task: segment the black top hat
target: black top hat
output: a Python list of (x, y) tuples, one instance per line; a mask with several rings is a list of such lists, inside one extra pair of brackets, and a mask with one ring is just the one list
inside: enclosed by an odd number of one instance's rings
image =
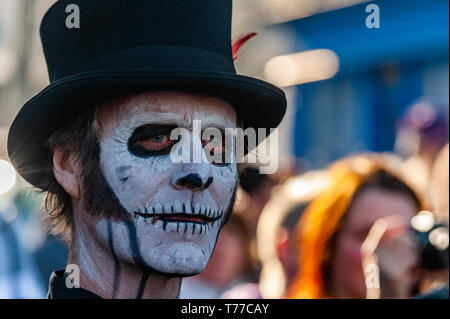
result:
[[(201, 93), (224, 99), (235, 108), (245, 127), (272, 128), (278, 126), (286, 110), (285, 94), (278, 88), (261, 80), (236, 74), (232, 53), (231, 26), (232, 0), (60, 0), (51, 7), (43, 18), (40, 31), (51, 84), (25, 104), (17, 116), (10, 129), (8, 141), (8, 152), (11, 161), (21, 175), (33, 185), (41, 188), (45, 188), (49, 151), (44, 144), (51, 134), (86, 108), (106, 100), (145, 91), (171, 89)], [(80, 28), (69, 28), (66, 23), (71, 13), (69, 5), (79, 6)]]

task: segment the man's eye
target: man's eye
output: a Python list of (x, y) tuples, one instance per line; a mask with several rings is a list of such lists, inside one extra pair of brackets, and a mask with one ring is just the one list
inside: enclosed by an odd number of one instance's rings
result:
[(146, 158), (152, 156), (160, 156), (165, 155), (169, 153), (172, 147), (177, 141), (170, 139), (170, 133), (176, 127), (164, 125), (163, 126), (151, 125), (145, 125), (136, 129), (133, 133), (128, 142), (128, 148), (131, 153), (136, 156)]
[(167, 138), (167, 136), (165, 135), (157, 135), (157, 136), (150, 138), (150, 139), (156, 143), (160, 143), (164, 142), (165, 138)]
[(206, 153), (208, 154), (208, 153), (212, 155), (217, 154), (224, 152), (224, 144), (217, 141), (217, 143), (212, 137), (209, 141), (204, 139), (202, 143)]
[(148, 150), (154, 151), (157, 150), (161, 150), (166, 148), (171, 145), (173, 141), (171, 141), (168, 135), (164, 135), (160, 135), (152, 136), (145, 140), (142, 140), (135, 142), (139, 145), (143, 147)]
[(207, 157), (211, 163), (217, 166), (225, 166), (229, 164), (230, 163), (226, 163), (225, 150), (225, 145), (223, 141), (215, 141), (214, 138), (210, 138), (210, 140), (203, 140), (202, 145), (203, 143), (204, 150)]

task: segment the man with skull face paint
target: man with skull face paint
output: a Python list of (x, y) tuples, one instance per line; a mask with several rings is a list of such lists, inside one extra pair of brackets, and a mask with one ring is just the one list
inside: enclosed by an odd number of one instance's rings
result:
[[(285, 112), (286, 100), (282, 91), (267, 82), (235, 74), (231, 41), (231, 0), (132, 0), (60, 0), (54, 4), (43, 18), (41, 33), (51, 84), (22, 108), (10, 129), (8, 150), (11, 161), (22, 176), (33, 185), (47, 192), (47, 215), (52, 231), (63, 235), (70, 244), (69, 264), (79, 266), (81, 288), (69, 288), (66, 284), (67, 274), (59, 270), (51, 276), (49, 298), (174, 298), (178, 296), (182, 277), (198, 274), (204, 269), (214, 250), (219, 232), (231, 213), (239, 175), (237, 162), (223, 163), (208, 161), (205, 142), (194, 128), (197, 120), (202, 130), (216, 128), (223, 132), (228, 128), (269, 128), (278, 126)], [(201, 161), (175, 163), (169, 153), (183, 144), (171, 139), (171, 132), (179, 127), (188, 132), (192, 153), (201, 154)], [(80, 14), (80, 29), (64, 27), (68, 4), (77, 6)], [(221, 154), (225, 150), (221, 146), (213, 148), (213, 152)]]

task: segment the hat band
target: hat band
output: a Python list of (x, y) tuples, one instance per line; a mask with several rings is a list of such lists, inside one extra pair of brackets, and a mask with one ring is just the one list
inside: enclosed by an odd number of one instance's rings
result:
[(84, 72), (106, 70), (118, 70), (166, 71), (219, 72), (223, 72), (233, 74), (237, 74), (233, 63), (225, 57), (217, 53), (199, 48), (182, 46), (142, 46), (115, 52), (97, 59), (78, 68), (67, 70), (63, 70), (59, 67), (59, 72), (50, 72), (50, 78), (52, 82), (71, 75)]

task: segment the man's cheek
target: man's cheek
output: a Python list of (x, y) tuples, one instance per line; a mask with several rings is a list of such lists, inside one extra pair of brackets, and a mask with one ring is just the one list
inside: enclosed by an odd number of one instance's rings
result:
[(154, 197), (159, 189), (169, 182), (167, 174), (158, 173), (150, 167), (145, 165), (145, 163), (134, 163), (131, 161), (114, 164), (114, 161), (105, 161), (105, 170), (104, 174), (108, 183), (118, 198), (124, 208), (129, 212), (135, 211), (139, 208), (145, 206), (152, 197)]
[(212, 186), (212, 190), (213, 194), (216, 198), (220, 205), (225, 209), (227, 208), (234, 194), (236, 188), (237, 182), (237, 177), (233, 170), (233, 169), (227, 167), (222, 169), (214, 171), (214, 182)]
[(113, 189), (124, 207), (130, 212), (137, 211), (138, 208), (145, 207), (153, 198), (157, 197), (158, 192), (167, 185), (168, 179), (166, 175), (160, 174), (148, 174), (148, 172), (142, 172), (138, 169), (136, 173), (131, 175), (123, 185), (119, 185), (119, 187)]

